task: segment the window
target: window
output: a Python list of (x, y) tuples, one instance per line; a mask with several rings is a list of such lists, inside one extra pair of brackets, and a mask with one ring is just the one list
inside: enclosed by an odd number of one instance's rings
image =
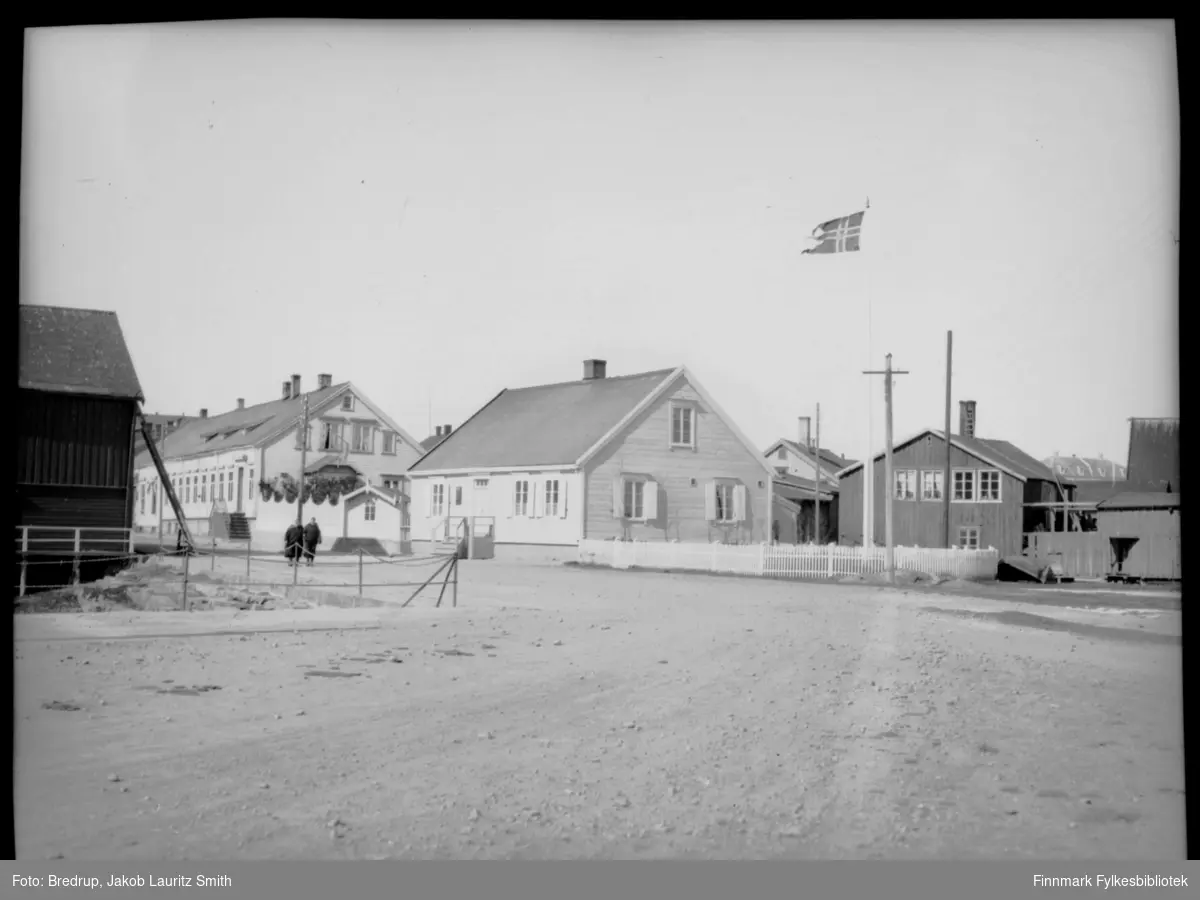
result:
[(156, 514), (157, 510), (157, 497), (159, 488), (157, 482), (151, 486), (151, 497), (150, 495), (151, 505), (150, 510), (151, 514)]
[(376, 505), (373, 497), (368, 497), (365, 504), (364, 511), (364, 521), (374, 521), (376, 517)]
[(140, 514), (145, 514), (146, 486), (144, 483), (141, 485), (140, 496)]
[(893, 472), (894, 478), (894, 499), (901, 500), (916, 500), (916, 470), (897, 470)]
[(382, 453), (391, 455), (395, 455), (395, 435), (389, 431), (382, 431)]
[(477, 489), (485, 489), (488, 487), (489, 481), (487, 478), (480, 478), (474, 480), (474, 487)]
[(694, 410), (691, 406), (680, 405), (671, 407), (671, 447), (694, 447)]
[(232, 476), (232, 472), (227, 487), (227, 491), (226, 496), (228, 500), (234, 500), (234, 485)]
[(960, 527), (958, 546), (964, 549), (979, 549), (980, 543), (980, 528), (975, 526), (969, 527)]
[(953, 475), (953, 501), (958, 502), (973, 502), (976, 496), (975, 487), (975, 470), (954, 470)]
[(545, 483), (545, 500), (543, 510), (545, 516), (557, 516), (559, 511), (559, 495), (560, 489), (558, 480), (547, 480)]
[(373, 430), (371, 425), (363, 423), (355, 423), (353, 427), (353, 452), (368, 453), (373, 453)]
[(207, 502), (208, 488), (208, 476), (204, 474), (201, 478), (200, 502)]
[(347, 394), (342, 397), (341, 405), (341, 409), (345, 411), (353, 411), (355, 407), (354, 402), (354, 398), (352, 394)]
[(462, 506), (462, 496), (463, 494), (461, 486), (455, 488), (455, 500), (454, 505), (458, 507)]
[(921, 474), (921, 500), (928, 501), (935, 501), (943, 499), (943, 489), (944, 473), (940, 471), (923, 471)]
[(624, 500), (623, 509), (625, 518), (634, 519), (644, 519), (645, 482), (630, 480), (624, 482)]
[(311, 450), (312, 427), (311, 422), (306, 429), (298, 425), (296, 431), (296, 439), (295, 448)]
[(443, 515), (445, 494), (445, 486), (441, 484), (437, 484), (431, 486), (431, 494), (430, 515), (436, 517)]
[(780, 460), (786, 460), (786, 448), (780, 447), (777, 454), (777, 458)]
[(720, 522), (733, 521), (733, 494), (734, 484), (717, 484), (715, 488), (716, 506), (716, 514), (714, 520)]
[(1001, 498), (1001, 474), (998, 470), (990, 469), (983, 469), (978, 472), (978, 488), (979, 500), (983, 502), (999, 502)]
[(719, 481), (706, 485), (706, 521), (718, 523), (728, 523), (744, 521), (746, 510), (746, 489), (744, 485), (729, 481)]
[(529, 482), (526, 480), (519, 480), (514, 483), (513, 512), (513, 516), (528, 516), (529, 512), (528, 508), (529, 504)]
[(252, 498), (255, 484), (254, 474), (254, 470), (250, 468), (249, 477), (247, 484), (247, 498)]
[(343, 423), (339, 422), (323, 422), (321, 429), (321, 449), (325, 451), (336, 451), (342, 448), (343, 441), (342, 433), (343, 429)]

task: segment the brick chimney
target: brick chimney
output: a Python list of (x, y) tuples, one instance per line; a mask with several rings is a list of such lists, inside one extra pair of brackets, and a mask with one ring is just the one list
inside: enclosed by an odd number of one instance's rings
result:
[(966, 437), (974, 437), (976, 428), (976, 400), (959, 401), (960, 413), (959, 434)]
[(606, 361), (597, 359), (584, 360), (583, 367), (583, 380), (593, 380), (604, 379), (606, 376)]
[(798, 442), (801, 447), (811, 447), (812, 443), (811, 424), (811, 417), (806, 416), (798, 417)]
[(452, 430), (452, 426), (448, 424), (442, 426), (442, 434), (448, 436)]
[(442, 426), (438, 425), (439, 426), (435, 426), (435, 431), (434, 436), (439, 438), (442, 434)]
[(199, 413), (201, 419), (206, 419), (209, 411), (205, 408), (201, 408)]
[(298, 374), (293, 374), (291, 378), (291, 396), (294, 398), (298, 398), (301, 394), (301, 376)]
[(242, 411), (245, 407), (245, 398), (237, 398), (237, 408)]
[(329, 389), (332, 385), (332, 374), (318, 374), (318, 390)]
[(287, 400), (291, 398), (291, 383), (289, 380), (285, 380), (282, 385), (282, 399)]

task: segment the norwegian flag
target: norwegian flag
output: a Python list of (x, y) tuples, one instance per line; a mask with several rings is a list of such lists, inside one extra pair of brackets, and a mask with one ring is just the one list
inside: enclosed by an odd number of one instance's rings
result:
[(816, 227), (810, 240), (817, 241), (816, 245), (803, 251), (803, 254), (826, 254), (859, 251), (862, 225), (866, 210), (825, 222)]

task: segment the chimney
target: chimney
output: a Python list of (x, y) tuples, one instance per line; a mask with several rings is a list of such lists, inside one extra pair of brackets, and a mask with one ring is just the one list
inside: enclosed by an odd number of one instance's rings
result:
[(282, 399), (287, 400), (291, 398), (291, 381), (284, 380), (282, 387)]
[(442, 434), (446, 436), (450, 434), (452, 430), (452, 425), (447, 424), (442, 427)]
[(798, 432), (798, 441), (801, 447), (811, 447), (812, 443), (811, 428), (811, 417), (803, 416), (798, 418), (799, 427)]
[(976, 401), (971, 400), (969, 401), (959, 401), (960, 412), (959, 435), (967, 437), (974, 437), (976, 425)]
[(301, 376), (298, 374), (293, 374), (291, 378), (291, 395), (294, 399), (300, 397), (301, 393)]
[(201, 419), (206, 419), (209, 411), (205, 408), (201, 408), (199, 414)]
[(245, 398), (237, 398), (237, 408), (242, 411), (245, 407)]
[(604, 379), (606, 376), (606, 361), (597, 359), (584, 360), (584, 370), (583, 380), (593, 380)]
[(331, 388), (332, 384), (332, 374), (318, 374), (318, 390)]
[(434, 436), (439, 438), (442, 434), (442, 426), (438, 425), (439, 426), (435, 426), (435, 431)]

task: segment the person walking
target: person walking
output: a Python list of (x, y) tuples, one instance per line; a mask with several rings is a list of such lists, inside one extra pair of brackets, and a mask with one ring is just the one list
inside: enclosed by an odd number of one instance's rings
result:
[(294, 566), (299, 563), (303, 541), (303, 530), (300, 525), (299, 521), (293, 523), (287, 530), (285, 537), (285, 556), (288, 560), (290, 565)]
[(314, 516), (303, 530), (304, 550), (304, 556), (309, 566), (313, 566), (317, 546), (321, 543), (321, 532)]

